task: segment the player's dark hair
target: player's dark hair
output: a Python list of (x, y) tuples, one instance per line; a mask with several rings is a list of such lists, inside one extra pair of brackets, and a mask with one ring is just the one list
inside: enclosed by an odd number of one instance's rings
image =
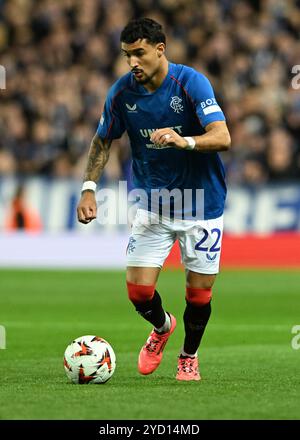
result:
[(160, 24), (153, 20), (149, 18), (138, 18), (130, 21), (125, 27), (121, 33), (120, 41), (127, 44), (131, 44), (140, 39), (146, 39), (149, 43), (153, 44), (162, 43), (166, 44), (166, 37), (164, 33)]

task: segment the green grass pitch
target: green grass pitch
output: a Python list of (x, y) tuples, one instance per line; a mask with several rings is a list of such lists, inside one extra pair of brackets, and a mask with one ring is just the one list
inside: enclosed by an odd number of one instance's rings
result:
[[(245, 419), (300, 419), (299, 397), (300, 393), (299, 369), (300, 365), (300, 351), (292, 348), (292, 327), (300, 324), (300, 273), (293, 271), (223, 271), (219, 276), (214, 287), (213, 312), (199, 351), (200, 368), (203, 378), (202, 382), (184, 383), (175, 381), (177, 356), (183, 340), (184, 274), (179, 271), (162, 271), (158, 286), (166, 308), (177, 316), (178, 326), (168, 343), (161, 366), (151, 376), (140, 376), (137, 371), (137, 355), (150, 331), (150, 325), (138, 316), (127, 299), (125, 287), (125, 273), (120, 271), (73, 271), (1, 270), (0, 275), (1, 296), (0, 303), (0, 324), (6, 327), (7, 347), (0, 351), (1, 374), (0, 379), (0, 419), (99, 419), (156, 420)], [(85, 334), (96, 334), (105, 338), (112, 344), (117, 356), (117, 368), (111, 380), (103, 385), (74, 385), (68, 383), (63, 367), (63, 352), (72, 339)]]

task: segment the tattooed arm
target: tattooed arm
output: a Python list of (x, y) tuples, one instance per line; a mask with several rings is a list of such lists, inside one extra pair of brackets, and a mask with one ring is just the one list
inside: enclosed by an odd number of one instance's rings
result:
[[(84, 175), (84, 181), (93, 181), (97, 183), (102, 174), (109, 157), (109, 151), (112, 140), (102, 139), (96, 134), (93, 138), (90, 147), (86, 169)], [(90, 190), (84, 190), (82, 193), (77, 209), (78, 221), (85, 224), (89, 223), (96, 218), (97, 210), (96, 200), (94, 191)]]

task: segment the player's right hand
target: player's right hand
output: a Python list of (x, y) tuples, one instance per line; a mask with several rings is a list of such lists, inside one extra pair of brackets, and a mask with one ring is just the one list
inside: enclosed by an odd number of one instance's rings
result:
[(78, 221), (84, 224), (88, 224), (89, 223), (94, 219), (96, 218), (97, 212), (97, 206), (96, 202), (95, 193), (91, 191), (84, 191), (82, 194), (81, 198), (78, 205), (77, 210)]

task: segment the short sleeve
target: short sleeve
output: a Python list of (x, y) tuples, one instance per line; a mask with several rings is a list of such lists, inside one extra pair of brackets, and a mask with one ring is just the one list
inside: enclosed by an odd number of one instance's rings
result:
[(105, 139), (116, 139), (120, 138), (126, 129), (122, 117), (122, 115), (119, 110), (118, 103), (118, 96), (122, 93), (122, 89), (118, 90), (113, 86), (109, 91), (106, 100), (102, 114), (98, 125), (97, 132), (98, 136)]
[(216, 100), (212, 86), (208, 78), (198, 72), (194, 72), (194, 74), (190, 78), (186, 86), (187, 91), (195, 105), (197, 115), (203, 127), (207, 125), (212, 122), (219, 121), (225, 121), (225, 117), (223, 112)]

